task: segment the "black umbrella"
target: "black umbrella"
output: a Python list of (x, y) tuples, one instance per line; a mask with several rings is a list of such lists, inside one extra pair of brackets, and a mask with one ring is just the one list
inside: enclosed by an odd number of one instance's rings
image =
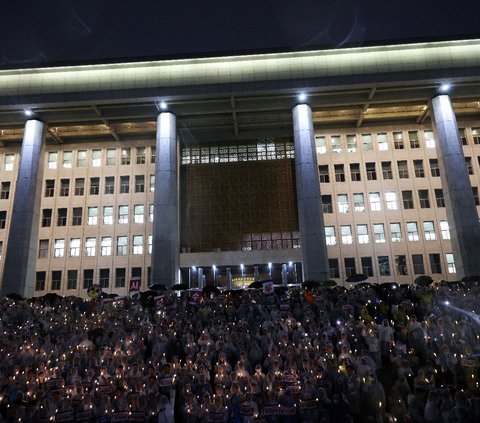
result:
[(189, 287), (185, 284), (181, 283), (173, 285), (170, 289), (173, 290), (178, 291), (187, 290), (188, 288)]
[(261, 289), (263, 286), (263, 282), (259, 281), (256, 281), (252, 283), (248, 286), (248, 288), (255, 289)]
[(320, 287), (325, 287), (330, 288), (328, 287), (333, 287), (337, 286), (337, 285), (336, 281), (332, 280), (333, 279), (329, 279), (322, 282), (321, 281)]
[(415, 284), (421, 286), (425, 286), (430, 285), (433, 281), (432, 277), (427, 275), (421, 275), (417, 277), (414, 282)]
[(357, 287), (365, 288), (369, 288), (373, 285), (370, 283), (366, 282), (362, 282), (358, 284)]
[(467, 283), (476, 282), (480, 282), (480, 276), (474, 275), (470, 276), (465, 276), (460, 280), (463, 282), (469, 282)]
[(209, 297), (213, 294), (214, 295), (218, 295), (222, 292), (218, 289), (218, 287), (211, 285), (207, 285), (203, 288), (202, 292), (205, 297)]
[(306, 280), (301, 284), (302, 288), (307, 289), (312, 289), (320, 286), (320, 282), (316, 280)]
[(20, 294), (14, 293), (9, 293), (11, 294), (7, 294), (6, 297), (7, 298), (14, 300), (23, 300), (23, 298)]
[(157, 291), (165, 291), (169, 289), (163, 284), (162, 284), (157, 283), (150, 286), (149, 287), (150, 290)]
[(368, 279), (368, 276), (366, 276), (363, 274), (352, 274), (345, 280), (348, 282), (353, 283), (362, 282)]
[(48, 293), (41, 297), (41, 298), (44, 302), (45, 303), (51, 306), (56, 304), (57, 302), (58, 301), (62, 299), (63, 298), (59, 295), (55, 293)]
[(399, 284), (395, 282), (387, 282), (385, 283), (381, 283), (380, 286), (381, 288), (388, 289), (397, 289), (399, 288)]

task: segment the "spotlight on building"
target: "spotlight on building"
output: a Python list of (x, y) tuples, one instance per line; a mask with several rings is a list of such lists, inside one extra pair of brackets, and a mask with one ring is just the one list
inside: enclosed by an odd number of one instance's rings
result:
[(25, 109), (24, 112), (24, 114), (28, 117), (34, 116), (33, 115), (33, 111), (29, 109)]
[(439, 88), (439, 92), (443, 93), (447, 93), (450, 90), (451, 86), (449, 83), (443, 83)]
[(160, 105), (160, 109), (163, 110), (167, 110), (168, 105), (167, 104), (165, 101), (161, 101), (159, 105)]
[(293, 262), (291, 261), (289, 261), (288, 265), (291, 267), (293, 264)]
[(307, 94), (303, 92), (299, 94), (297, 98), (298, 98), (298, 101), (302, 102), (306, 101), (307, 98)]

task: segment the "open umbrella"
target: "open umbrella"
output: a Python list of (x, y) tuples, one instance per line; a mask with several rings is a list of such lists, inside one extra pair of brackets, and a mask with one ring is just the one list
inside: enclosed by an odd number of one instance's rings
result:
[(150, 286), (149, 285), (149, 289), (153, 291), (165, 291), (169, 289), (163, 284), (156, 283)]
[(256, 281), (252, 283), (248, 286), (248, 288), (255, 289), (261, 289), (263, 286), (263, 282), (259, 281)]
[(212, 285), (208, 285), (203, 288), (202, 293), (204, 296), (205, 297), (209, 297), (213, 294), (214, 295), (218, 295), (221, 293), (218, 287)]
[(421, 275), (417, 277), (414, 282), (415, 284), (421, 286), (425, 286), (430, 285), (433, 281), (432, 277), (427, 275)]
[(180, 283), (178, 284), (173, 285), (170, 289), (176, 291), (188, 290), (188, 286), (186, 284)]
[(316, 280), (306, 280), (301, 284), (302, 288), (307, 289), (309, 290), (320, 286), (320, 282)]
[(474, 275), (470, 276), (465, 276), (460, 280), (463, 282), (471, 283), (474, 282), (480, 282), (480, 276)]
[(6, 295), (6, 298), (8, 298), (12, 300), (23, 300), (23, 297), (19, 294), (15, 293), (11, 293)]
[(368, 276), (366, 276), (363, 274), (352, 274), (345, 280), (348, 282), (353, 283), (362, 282), (368, 279)]
[(320, 283), (320, 287), (324, 287), (326, 288), (333, 287), (337, 286), (337, 282), (331, 279), (328, 279)]

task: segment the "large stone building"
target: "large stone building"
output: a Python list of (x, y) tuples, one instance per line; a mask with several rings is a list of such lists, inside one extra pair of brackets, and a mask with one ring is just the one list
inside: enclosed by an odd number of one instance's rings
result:
[(332, 278), (342, 283), (350, 274), (363, 273), (373, 282), (412, 282), (418, 275), (429, 274), (435, 279), (453, 280), (480, 274), (480, 227), (478, 217), (480, 174), (480, 39), (297, 52), (119, 63), (0, 70), (0, 253), (1, 293), (83, 295), (90, 284), (99, 283), (109, 292), (126, 293), (131, 278), (140, 278), (144, 289), (150, 282), (229, 285), (233, 281), (273, 278), (287, 282)]

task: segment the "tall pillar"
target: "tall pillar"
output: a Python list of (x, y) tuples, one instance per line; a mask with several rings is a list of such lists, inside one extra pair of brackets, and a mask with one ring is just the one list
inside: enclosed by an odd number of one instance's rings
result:
[(28, 120), (25, 125), (19, 168), (15, 192), (6, 253), (0, 297), (2, 297), (10, 293), (16, 293), (26, 297), (33, 297), (35, 284), (35, 269), (37, 254), (41, 193), (43, 173), (43, 154), (45, 134), (43, 122), (36, 120)]
[(327, 279), (329, 274), (328, 267), (328, 262), (323, 215), (322, 210), (320, 188), (312, 115), (312, 110), (308, 104), (299, 104), (293, 108), (293, 119), (297, 196), (299, 224), (303, 262), (303, 280), (312, 279), (322, 281)]
[(480, 243), (480, 223), (474, 199), (470, 180), (466, 166), (461, 143), (459, 138), (456, 118), (448, 95), (438, 95), (431, 100), (431, 104), (433, 128), (439, 143), (439, 165), (448, 221), (450, 227), (451, 239), (458, 279), (468, 276), (480, 275), (480, 261), (478, 257), (478, 247)]
[(152, 243), (152, 283), (162, 283), (168, 286), (179, 283), (179, 212), (178, 153), (178, 147), (176, 129), (176, 116), (169, 112), (161, 112), (157, 119), (156, 152), (155, 179), (154, 206), (153, 238)]

